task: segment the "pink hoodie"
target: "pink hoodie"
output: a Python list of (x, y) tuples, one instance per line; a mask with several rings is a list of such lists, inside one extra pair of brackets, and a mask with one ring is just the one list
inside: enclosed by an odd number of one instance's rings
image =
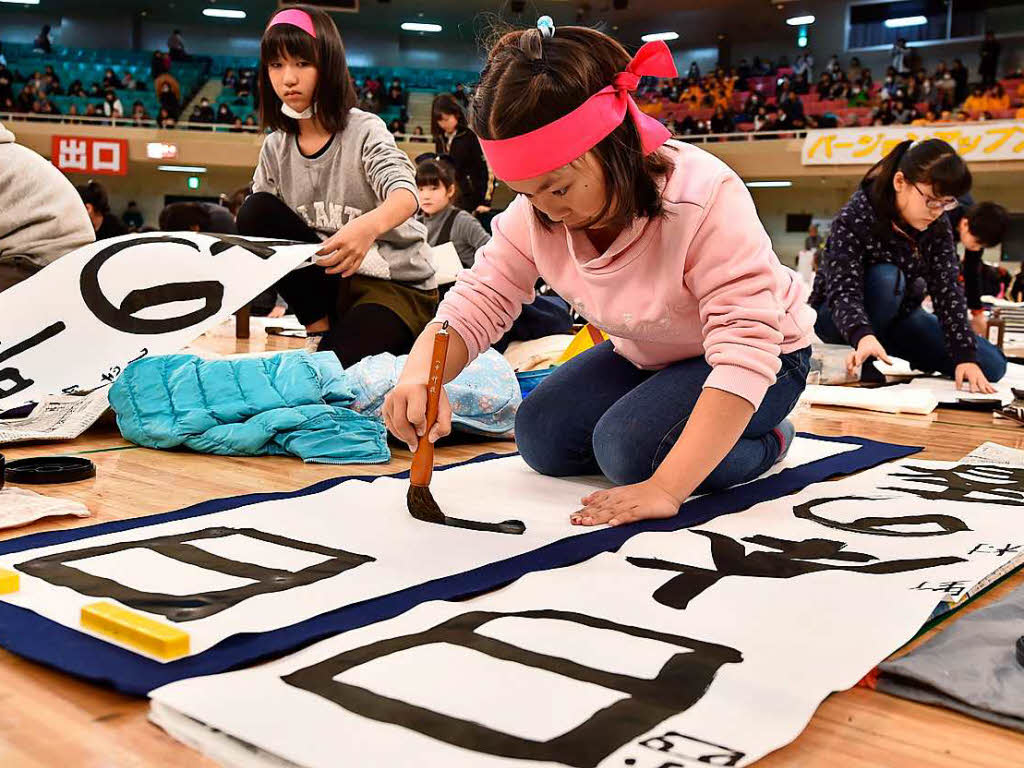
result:
[(581, 315), (610, 336), (617, 352), (640, 368), (657, 369), (703, 354), (713, 369), (704, 385), (739, 395), (758, 407), (780, 368), (779, 355), (809, 346), (815, 313), (807, 304), (807, 289), (794, 272), (779, 263), (744, 183), (723, 161), (693, 145), (670, 141), (663, 150), (673, 163), (662, 193), (665, 216), (656, 219), (638, 218), (620, 234), (605, 254), (598, 254), (584, 233), (556, 224), (547, 231), (538, 220), (527, 197), (520, 196), (493, 222), (494, 238), (478, 251), (473, 269), (463, 271), (439, 308), (437, 320), (448, 320), (468, 345), (471, 360), (500, 338), (511, 326), (524, 304), (534, 301), (534, 284), (540, 276)]

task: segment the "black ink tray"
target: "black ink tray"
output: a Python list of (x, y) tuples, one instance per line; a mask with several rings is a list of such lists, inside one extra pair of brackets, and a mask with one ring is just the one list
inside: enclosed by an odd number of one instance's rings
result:
[(56, 484), (74, 482), (91, 478), (96, 475), (96, 468), (93, 462), (87, 459), (78, 457), (56, 456), (21, 459), (7, 462), (4, 474), (8, 482), (20, 484)]

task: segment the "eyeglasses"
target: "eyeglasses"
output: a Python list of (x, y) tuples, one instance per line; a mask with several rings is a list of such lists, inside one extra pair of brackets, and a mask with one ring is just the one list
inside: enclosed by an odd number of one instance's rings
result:
[(958, 207), (959, 203), (955, 198), (948, 198), (938, 199), (926, 194), (918, 187), (916, 183), (912, 183), (912, 185), (924, 199), (927, 208), (932, 210), (951, 211)]

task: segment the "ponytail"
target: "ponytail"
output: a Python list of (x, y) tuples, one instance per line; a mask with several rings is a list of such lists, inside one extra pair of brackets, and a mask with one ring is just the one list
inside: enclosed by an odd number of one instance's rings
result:
[(891, 236), (893, 222), (899, 219), (894, 182), (895, 174), (900, 171), (909, 183), (928, 183), (938, 197), (960, 197), (970, 190), (972, 183), (971, 174), (965, 162), (948, 143), (939, 139), (929, 139), (922, 141), (906, 140), (898, 144), (866, 173), (861, 183), (879, 220), (879, 233), (887, 238)]

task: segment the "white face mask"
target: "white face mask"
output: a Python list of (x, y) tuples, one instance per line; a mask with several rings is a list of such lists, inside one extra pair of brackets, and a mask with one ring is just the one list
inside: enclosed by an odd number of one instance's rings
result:
[(307, 119), (312, 118), (315, 112), (314, 107), (315, 106), (311, 105), (301, 112), (296, 111), (288, 105), (282, 102), (281, 109), (282, 113), (289, 117), (297, 120), (300, 119)]

